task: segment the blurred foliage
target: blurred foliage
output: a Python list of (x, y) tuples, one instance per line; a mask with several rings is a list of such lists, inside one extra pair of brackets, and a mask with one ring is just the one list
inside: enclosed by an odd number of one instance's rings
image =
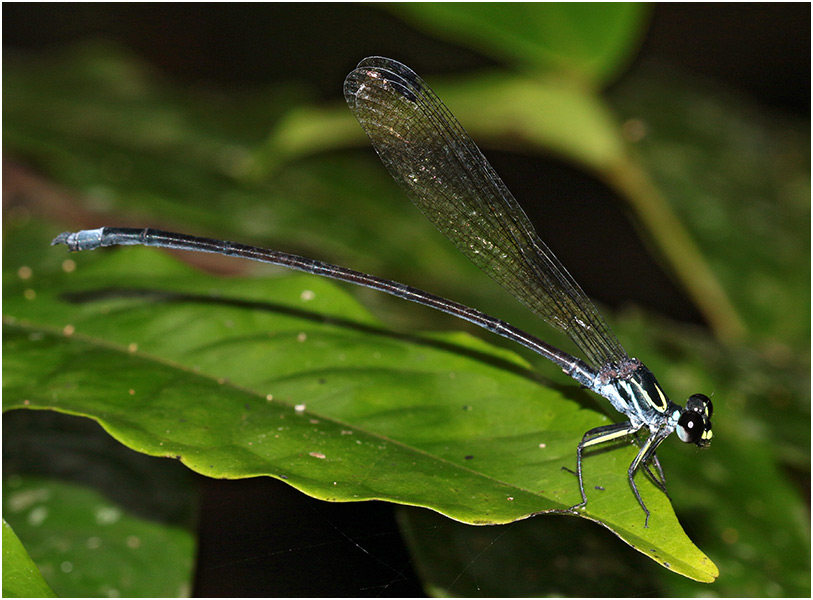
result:
[[(430, 83), (477, 140), (499, 147), (558, 154), (608, 183), (633, 207), (644, 238), (690, 294), (716, 330), (716, 336), (631, 310), (610, 320), (623, 343), (643, 359), (677, 400), (699, 390), (715, 391), (715, 444), (701, 455), (667, 442), (659, 453), (682, 525), (721, 569), (712, 593), (728, 596), (810, 595), (809, 509), (804, 496), (810, 474), (810, 246), (809, 125), (773, 115), (734, 94), (655, 67), (637, 67), (603, 99), (594, 88), (617, 77), (640, 37), (641, 11), (616, 7), (612, 30), (599, 40), (592, 19), (542, 4), (574, 27), (555, 29), (566, 38), (537, 44), (532, 63), (518, 61), (553, 17), (537, 18), (529, 5), (506, 6), (499, 16), (480, 14), (480, 24), (449, 33), (516, 68)], [(56, 275), (61, 269), (89, 264), (136, 265), (135, 250), (117, 253), (121, 258), (72, 257), (40, 245), (65, 226), (150, 225), (282, 248), (410, 282), (492, 312), (524, 328), (534, 322), (433, 232), (389, 181), (384, 168), (370, 157), (331, 150), (363, 143), (363, 135), (345, 108), (303, 107), (304, 91), (285, 86), (226, 94), (190, 90), (168, 81), (116, 47), (90, 44), (42, 57), (5, 55), (4, 102), (5, 198), (4, 243), (19, 229), (27, 236), (4, 251), (4, 340), (31, 349), (50, 347), (32, 360), (31, 369), (63, 364), (67, 352), (76, 352), (87, 390), (107, 387), (120, 370), (88, 375), (87, 345), (109, 354), (112, 331), (101, 337), (57, 336), (53, 323), (75, 324), (83, 312), (103, 305), (117, 321), (135, 319), (122, 331), (142, 348), (156, 312), (152, 304), (124, 300), (76, 305), (52, 300), (70, 276)], [(437, 594), (584, 594), (585, 572), (612, 564), (603, 581), (607, 595), (630, 594), (630, 572), (644, 594), (700, 595), (710, 590), (660, 568), (636, 552), (614, 559), (626, 548), (601, 529), (569, 519), (549, 528), (549, 517), (486, 529), (456, 525), (446, 562), (437, 560), (421, 523), (404, 516), (404, 527), (428, 590)], [(8, 348), (4, 365), (4, 401), (18, 406), (35, 393), (40, 382), (9, 371)], [(517, 555), (534, 558), (515, 588), (506, 590), (506, 565), (516, 564)], [(394, 323), (426, 323), (426, 314), (400, 303)], [(197, 305), (173, 329), (182, 338), (200, 326)], [(413, 21), (439, 20), (450, 7), (427, 6), (425, 15), (410, 14)], [(539, 364), (539, 371), (572, 390), (572, 383), (549, 365)], [(207, 258), (194, 261), (216, 270), (235, 269), (226, 262)], [(384, 301), (362, 292), (359, 296), (379, 310)], [(47, 303), (23, 302), (32, 292), (50, 298)], [(490, 9), (464, 7), (469, 19)], [(49, 306), (46, 315), (29, 312), (33, 306)], [(205, 278), (177, 278), (204, 287)], [(571, 535), (579, 544), (552, 544)], [(254, 279), (233, 285), (251, 290)], [(12, 336), (12, 323), (27, 333)], [(37, 425), (20, 430), (36, 436)], [(6, 513), (28, 547), (28, 539)]]
[[(3, 414), (3, 514), (25, 541), (26, 547), (48, 583), (62, 596), (72, 597), (127, 596), (184, 596), (190, 594), (196, 545), (193, 529), (195, 494), (191, 474), (178, 463), (148, 457), (125, 448), (91, 421), (49, 411), (11, 411)], [(17, 370), (7, 367), (4, 371), (4, 389), (12, 390)], [(34, 358), (29, 362), (45, 367), (51, 361)], [(12, 349), (7, 356), (11, 363), (20, 356)], [(4, 339), (14, 333), (4, 326)]]
[(749, 337), (762, 346), (783, 346), (781, 351), (808, 354), (810, 342), (810, 162), (809, 131), (805, 124), (768, 112), (729, 91), (698, 85), (685, 76), (653, 65), (642, 65), (635, 79), (620, 83), (610, 98), (628, 131), (636, 130), (635, 157), (667, 195), (678, 216), (688, 227), (746, 323)]
[(194, 542), (191, 533), (145, 519), (140, 519), (112, 503), (92, 489), (51, 479), (44, 480), (23, 476), (15, 476), (4, 481), (4, 513), (15, 519), (20, 534), (26, 541), (26, 546), (42, 574), (52, 587), (65, 597), (112, 597), (119, 596), (142, 597), (188, 596), (194, 555)]
[(54, 592), (45, 581), (35, 563), (30, 557), (10, 525), (4, 519), (3, 524), (3, 597), (55, 597)]
[(543, 71), (557, 75), (576, 85), (595, 89), (613, 79), (632, 58), (639, 39), (643, 33), (649, 7), (640, 3), (611, 3), (599, 10), (592, 4), (549, 3), (520, 5), (509, 8), (496, 3), (445, 3), (411, 4), (406, 3), (389, 7), (394, 11), (441, 38), (463, 42), (503, 61), (534, 72)]

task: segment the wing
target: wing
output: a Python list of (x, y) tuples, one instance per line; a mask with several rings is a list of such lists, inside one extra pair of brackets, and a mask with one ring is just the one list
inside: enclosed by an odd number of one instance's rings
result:
[(431, 222), (479, 267), (546, 322), (568, 335), (580, 348), (596, 369), (628, 358), (624, 350), (591, 301), (535, 231), (528, 217), (462, 126), (423, 80), (400, 62), (381, 57), (370, 57), (361, 61), (345, 80), (344, 94), (350, 108), (366, 132), (379, 156), (393, 177)]

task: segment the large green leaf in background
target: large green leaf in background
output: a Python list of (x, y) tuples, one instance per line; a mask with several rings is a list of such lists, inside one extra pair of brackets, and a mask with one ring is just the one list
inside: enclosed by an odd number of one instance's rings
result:
[(417, 3), (390, 6), (390, 9), (416, 22), (439, 37), (464, 42), (509, 64), (517, 64), (527, 70), (551, 72), (580, 86), (595, 88), (615, 77), (632, 57), (649, 10), (646, 5), (638, 3), (608, 3), (600, 8), (590, 3), (560, 3), (522, 4), (508, 8), (501, 3)]
[[(705, 335), (639, 315), (610, 319), (623, 344), (645, 360), (676, 398), (697, 391), (715, 390), (715, 445), (702, 455), (670, 442), (661, 448), (671, 494), (695, 540), (722, 568), (715, 592), (732, 596), (809, 594), (808, 510), (784, 469), (809, 474), (809, 176), (804, 131), (741, 104), (740, 100), (702, 88), (679, 99), (674, 89), (689, 90), (694, 83), (656, 72), (631, 77), (614, 101), (630, 128), (647, 133), (637, 144), (643, 161), (630, 164), (610, 110), (599, 99), (561, 85), (499, 74), (457, 80), (452, 86), (428, 79), (475, 138), (508, 147), (519, 125), (534, 124), (514, 138), (524, 147), (551, 149), (611, 181), (614, 158), (655, 175), (656, 188), (686, 219), (758, 343), (724, 348)], [(323, 113), (313, 110), (299, 123), (320, 135), (290, 136), (292, 117), (283, 121), (260, 153), (254, 149), (296, 95), (279, 89), (238, 98), (179, 92), (175, 86), (157, 81), (144, 66), (110, 48), (87, 47), (56, 59), (7, 65), (4, 74), (4, 146), (48, 174), (61, 190), (15, 169), (13, 182), (50, 214), (61, 214), (81, 196), (85, 210), (108, 215), (95, 223), (160, 225), (285, 248), (423, 285), (490, 311), (505, 305), (476, 271), (441, 240), (393, 187), (379, 163), (329, 154), (285, 164), (284, 156), (306, 157), (313, 152), (364, 140), (345, 107)], [(518, 556), (539, 555), (539, 560), (523, 566), (528, 594), (538, 593), (538, 581), (549, 581), (545, 531), (527, 532), (527, 525), (547, 529), (548, 517), (513, 524), (505, 536), (493, 528), (460, 528), (456, 549), (489, 535), (488, 549), (521, 548), (499, 560), (489, 551), (475, 557), (453, 552), (462, 562), (448, 567), (426, 552), (424, 535), (414, 540), (419, 570), (434, 591), (453, 590), (474, 574), (471, 592), (502, 584)], [(557, 550), (564, 593), (575, 596), (599, 565), (606, 567), (619, 548), (592, 541), (597, 529), (573, 528), (554, 536), (574, 535), (581, 543)], [(673, 596), (708, 593), (631, 555), (619, 567), (603, 573), (610, 594), (626, 589), (631, 575)], [(64, 256), (57, 248), (38, 254), (55, 228), (32, 239), (29, 256), (3, 259), (13, 275), (3, 294), (40, 288), (17, 281), (16, 265), (30, 264), (38, 274), (53, 273)], [(119, 318), (139, 306), (134, 298), (84, 297), (75, 306), (53, 305), (59, 332), (76, 317), (113, 304)], [(591, 458), (595, 474), (618, 481), (627, 457), (622, 450)], [(138, 333), (167, 308), (160, 296), (142, 299), (144, 319), (123, 329)], [(199, 340), (198, 298), (172, 331)], [(59, 340), (49, 358), (62, 360), (66, 346), (86, 342), (64, 339), (49, 328), (48, 340)], [(521, 326), (534, 325), (523, 311), (509, 306), (498, 313)], [(262, 160), (274, 164), (274, 176), (267, 180), (248, 179), (245, 174), (270, 171)], [(76, 282), (96, 257), (78, 255)], [(398, 304), (406, 322), (427, 317)], [(135, 266), (132, 250), (118, 263), (124, 271)], [(19, 347), (41, 348), (35, 331)], [(33, 366), (48, 367), (48, 353), (38, 354)], [(400, 236), (381, 236), (382, 219)], [(89, 388), (103, 384), (98, 374), (87, 374)], [(451, 588), (442, 568), (461, 576)], [(640, 511), (626, 492), (623, 507)], [(737, 228), (728, 227), (728, 214), (740, 217)], [(245, 283), (235, 284), (234, 297), (243, 297)], [(505, 543), (516, 530), (522, 532), (516, 545)], [(540, 402), (541, 386), (533, 384), (534, 402)], [(141, 341), (130, 361), (143, 358)], [(35, 382), (15, 379), (15, 385), (36, 387)], [(466, 451), (464, 466), (479, 456)], [(405, 386), (388, 377), (386, 386)], [(267, 360), (258, 348), (254, 361)], [(56, 288), (44, 293), (52, 302)]]

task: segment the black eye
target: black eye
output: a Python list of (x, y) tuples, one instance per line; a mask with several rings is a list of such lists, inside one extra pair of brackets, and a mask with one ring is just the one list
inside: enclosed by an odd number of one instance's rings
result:
[(706, 411), (707, 409), (708, 413), (710, 414), (706, 415), (709, 419), (711, 419), (711, 415), (714, 411), (714, 406), (711, 402), (711, 398), (702, 395), (704, 394), (697, 394), (698, 396), (702, 396), (704, 397), (702, 399), (703, 401), (706, 405)]
[(697, 443), (702, 437), (704, 430), (704, 419), (700, 414), (691, 410), (685, 410), (678, 421), (676, 432), (680, 440), (687, 443)]
[(706, 418), (710, 420), (713, 412), (713, 406), (710, 398), (702, 394), (694, 394), (687, 401), (686, 409), (702, 414), (705, 414)]
[[(713, 405), (711, 399), (707, 396), (703, 394), (694, 394), (691, 398), (695, 399), (698, 406), (702, 406), (705, 410), (709, 419), (712, 417), (713, 409)], [(698, 412), (703, 412), (702, 410)]]

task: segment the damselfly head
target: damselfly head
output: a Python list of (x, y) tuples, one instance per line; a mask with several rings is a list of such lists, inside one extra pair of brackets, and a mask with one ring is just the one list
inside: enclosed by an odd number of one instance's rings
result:
[(713, 435), (711, 421), (713, 406), (710, 398), (702, 394), (694, 394), (689, 399), (677, 423), (676, 432), (681, 442), (694, 443), (699, 447), (704, 448), (710, 444)]

